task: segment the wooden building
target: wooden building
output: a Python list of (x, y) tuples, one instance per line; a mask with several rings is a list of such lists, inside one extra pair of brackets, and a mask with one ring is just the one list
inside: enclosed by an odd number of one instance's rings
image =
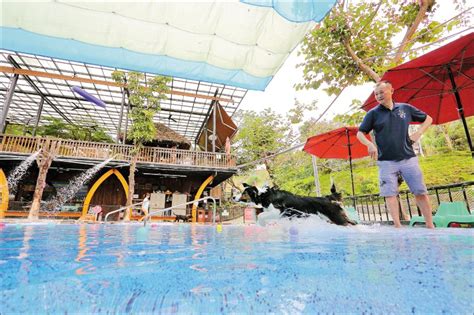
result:
[[(29, 210), (39, 171), (37, 163), (31, 165), (13, 194), (8, 187), (7, 178), (16, 167), (35, 152), (48, 152), (50, 144), (54, 142), (57, 150), (47, 173), (40, 215), (73, 218), (85, 217), (97, 205), (101, 206), (103, 215), (125, 205), (128, 192), (129, 164), (131, 160), (133, 146), (124, 141), (131, 122), (127, 115), (130, 108), (124, 88), (111, 80), (110, 75), (114, 69), (39, 56), (26, 55), (16, 52), (0, 51), (2, 101), (3, 105), (0, 138), (0, 216), (25, 216)], [(145, 144), (138, 154), (134, 199), (137, 203), (142, 200), (145, 193), (162, 194), (165, 208), (178, 202), (191, 201), (210, 194), (211, 189), (237, 172), (236, 157), (228, 152), (224, 142), (235, 135), (236, 127), (231, 118), (246, 93), (244, 89), (217, 84), (173, 78), (168, 99), (161, 102), (161, 109), (154, 118), (157, 133), (154, 141)], [(90, 129), (100, 125), (115, 139), (115, 143), (103, 143), (62, 139), (51, 139), (35, 136), (37, 128), (47, 122), (47, 117), (57, 118), (73, 124), (90, 124)], [(48, 200), (53, 198), (75, 177), (108, 159), (112, 159), (101, 169), (69, 200), (59, 209), (48, 209)], [(79, 97), (71, 91), (73, 84), (79, 84), (105, 102), (106, 108), (100, 108)], [(7, 124), (25, 125), (23, 136), (3, 133)], [(139, 218), (138, 211), (132, 218)], [(55, 64), (56, 70), (49, 66)]]

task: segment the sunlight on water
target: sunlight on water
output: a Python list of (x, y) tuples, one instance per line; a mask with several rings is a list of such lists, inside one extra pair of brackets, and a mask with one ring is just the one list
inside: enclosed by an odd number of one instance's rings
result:
[(220, 233), (215, 226), (188, 224), (155, 223), (144, 229), (142, 224), (7, 224), (0, 229), (0, 292), (0, 313), (49, 314), (63, 313), (178, 314), (365, 314), (471, 314), (474, 307), (473, 294), (474, 280), (472, 276), (474, 234), (472, 229), (454, 229), (396, 228), (378, 225), (343, 227), (328, 223), (322, 219), (316, 217), (305, 219), (283, 219), (263, 227), (258, 225), (223, 225)]
[(60, 189), (57, 193), (56, 197), (46, 202), (44, 206), (44, 210), (51, 211), (59, 211), (62, 205), (73, 198), (83, 185), (87, 183), (95, 174), (112, 160), (111, 158), (91, 168), (75, 177), (65, 186)]
[(36, 159), (36, 158), (41, 151), (42, 150), (39, 150), (31, 155), (17, 166), (9, 175), (7, 181), (8, 182), (9, 194), (13, 194), (12, 195), (16, 194), (16, 192), (18, 185), (21, 180), (25, 175), (28, 169), (31, 165)]

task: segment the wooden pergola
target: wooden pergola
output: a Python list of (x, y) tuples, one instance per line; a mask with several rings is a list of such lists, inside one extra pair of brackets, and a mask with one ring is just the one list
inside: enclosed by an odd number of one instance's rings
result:
[[(87, 124), (92, 127), (100, 125), (118, 142), (121, 134), (126, 134), (130, 122), (126, 117), (130, 109), (124, 87), (111, 80), (111, 73), (116, 69), (40, 56), (2, 50), (0, 54), (0, 102), (2, 109), (0, 116), (0, 134), (4, 131), (6, 124), (22, 124), (36, 127), (44, 123), (46, 117), (56, 117), (73, 124)], [(194, 144), (197, 143), (214, 106), (218, 103), (232, 117), (248, 90), (219, 84), (173, 78), (170, 84), (170, 93), (167, 100), (161, 102), (161, 111), (154, 117), (156, 121), (183, 135)], [(106, 103), (106, 108), (101, 108), (73, 93), (71, 87), (78, 86)], [(145, 73), (145, 84), (153, 75)]]

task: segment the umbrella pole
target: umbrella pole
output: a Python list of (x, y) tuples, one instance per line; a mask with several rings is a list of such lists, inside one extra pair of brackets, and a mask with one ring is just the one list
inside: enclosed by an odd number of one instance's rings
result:
[(471, 155), (474, 159), (474, 152), (473, 147), (466, 120), (464, 114), (464, 112), (459, 93), (457, 90), (457, 88), (452, 71), (449, 65), (447, 65), (447, 70), (451, 83), (453, 89), (460, 118), (461, 118), (469, 146), (469, 148), (471, 152)]
[(316, 158), (313, 154), (312, 156), (312, 161), (314, 176), (316, 191), (316, 195), (317, 197), (321, 197), (321, 192), (320, 185), (318, 168)]
[(353, 169), (352, 161), (351, 146), (349, 132), (348, 128), (347, 130), (346, 128), (346, 132), (348, 147), (349, 158), (350, 168), (351, 181), (352, 189), (352, 197), (354, 209), (355, 209), (356, 205), (355, 198), (355, 190), (354, 186)]

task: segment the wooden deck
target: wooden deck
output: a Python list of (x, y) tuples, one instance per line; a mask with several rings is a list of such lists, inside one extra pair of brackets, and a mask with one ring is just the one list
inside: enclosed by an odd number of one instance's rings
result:
[[(49, 212), (39, 212), (39, 217), (53, 218), (57, 217), (66, 218), (77, 218), (81, 217), (81, 212), (57, 212), (53, 213)], [(4, 213), (4, 217), (28, 217), (29, 212), (21, 211), (13, 211), (9, 210), (5, 212)]]
[[(172, 149), (153, 147), (143, 147), (138, 154), (138, 162), (169, 165), (214, 168), (235, 168), (236, 164), (236, 158), (231, 154)], [(74, 140), (54, 139), (60, 142), (58, 157), (98, 160), (105, 160), (111, 158), (116, 161), (120, 161), (127, 162), (131, 160), (131, 153), (134, 147), (130, 145), (81, 141)], [(1, 134), (0, 137), (0, 152), (16, 153), (23, 154), (31, 154), (41, 149), (46, 144), (46, 138), (39, 137), (17, 136)]]

